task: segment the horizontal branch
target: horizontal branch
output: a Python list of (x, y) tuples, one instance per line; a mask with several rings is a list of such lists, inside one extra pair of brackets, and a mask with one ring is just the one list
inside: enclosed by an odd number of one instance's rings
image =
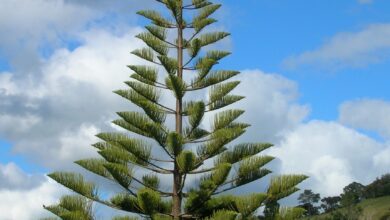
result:
[[(171, 170), (165, 169), (161, 167), (149, 162), (149, 161), (144, 160), (144, 162), (148, 163), (150, 165), (156, 167), (154, 168), (150, 167), (141, 165), (134, 162), (128, 162), (131, 163), (139, 167), (150, 170), (151, 171), (156, 172), (162, 174), (171, 174), (174, 172)], [(158, 169), (155, 169), (156, 168)]]
[(131, 178), (136, 181), (138, 183), (145, 187), (157, 192), (161, 194), (162, 195), (168, 196), (172, 196), (173, 194), (174, 193), (170, 193), (161, 191), (160, 190), (146, 185), (141, 181), (134, 177)]
[[(110, 203), (99, 199), (90, 198), (86, 197), (89, 199), (95, 202), (105, 205), (109, 207), (120, 211), (124, 211), (122, 208), (116, 206)], [(136, 214), (144, 218), (148, 217), (148, 215), (138, 212), (125, 211), (126, 212), (128, 212)]]
[(169, 89), (165, 84), (157, 82), (154, 82), (155, 85), (154, 86), (158, 88), (165, 89)]
[[(213, 140), (213, 139), (198, 140), (192, 139), (194, 140), (190, 140), (185, 143), (202, 143)], [(211, 134), (206, 135), (208, 136)], [(204, 138), (203, 136), (202, 138)]]
[(209, 168), (196, 171), (192, 171), (187, 174), (199, 174), (213, 171), (217, 168), (214, 167), (213, 168)]
[(161, 107), (162, 108), (166, 111), (168, 112), (166, 113), (172, 114), (176, 114), (176, 111), (159, 103), (157, 102), (151, 102)]
[(175, 161), (173, 160), (165, 160), (154, 158), (150, 158), (150, 160), (156, 161), (159, 162), (163, 162), (172, 163)]

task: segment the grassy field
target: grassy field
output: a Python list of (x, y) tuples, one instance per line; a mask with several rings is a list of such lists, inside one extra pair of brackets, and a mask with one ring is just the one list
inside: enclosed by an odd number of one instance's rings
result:
[[(369, 199), (362, 202), (357, 205), (357, 206), (362, 208), (362, 212), (359, 215), (359, 220), (390, 220), (390, 196), (385, 196), (387, 197), (382, 197), (374, 199)], [(328, 220), (332, 219), (330, 214), (325, 214), (318, 216), (309, 218), (305, 218), (305, 219), (316, 220)], [(354, 210), (340, 209), (341, 212), (345, 213), (349, 211), (355, 212), (354, 211)], [(357, 213), (352, 213), (355, 214)]]

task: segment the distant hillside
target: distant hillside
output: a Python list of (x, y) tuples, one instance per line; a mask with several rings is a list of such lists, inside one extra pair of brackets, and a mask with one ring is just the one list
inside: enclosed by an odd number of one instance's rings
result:
[[(381, 197), (373, 199), (369, 199), (365, 200), (358, 204), (357, 205), (357, 206), (362, 208), (362, 212), (359, 216), (359, 220), (390, 220), (390, 196), (385, 196), (387, 197)], [(308, 218), (304, 218), (304, 219), (309, 220), (334, 220), (331, 218), (331, 214), (327, 213), (329, 214), (325, 214), (313, 217)], [(339, 211), (343, 213), (345, 213), (348, 211), (344, 208), (340, 209), (335, 211), (335, 212)]]

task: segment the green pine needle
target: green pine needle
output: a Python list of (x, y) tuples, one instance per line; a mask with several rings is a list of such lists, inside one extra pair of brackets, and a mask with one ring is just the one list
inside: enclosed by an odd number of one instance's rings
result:
[(141, 49), (137, 49), (131, 52), (131, 54), (136, 55), (134, 56), (138, 56), (138, 57), (151, 62), (155, 62), (155, 55), (154, 51), (150, 48), (143, 48)]
[(148, 32), (144, 32), (146, 33), (142, 33), (135, 36), (140, 39), (148, 46), (156, 52), (161, 55), (167, 55), (169, 49), (167, 44), (152, 34)]
[(145, 26), (145, 27), (149, 32), (151, 34), (155, 37), (162, 41), (165, 41), (167, 37), (167, 33), (166, 29), (162, 27), (155, 26), (149, 25), (151, 26)]
[(110, 199), (110, 203), (115, 207), (117, 207), (122, 210), (135, 213), (143, 213), (138, 203), (138, 199), (135, 197), (131, 195), (125, 193), (121, 193), (114, 196)]
[(167, 148), (171, 153), (171, 154), (176, 156), (179, 155), (183, 148), (184, 141), (182, 136), (179, 134), (175, 132), (172, 132), (168, 134), (167, 139), (167, 145), (166, 143)]
[(97, 188), (96, 188), (94, 183), (90, 182), (86, 182), (83, 176), (80, 174), (65, 172), (55, 172), (48, 175), (51, 178), (62, 185), (70, 189), (79, 194), (88, 198), (97, 198)]
[(127, 66), (132, 70), (143, 79), (144, 79), (144, 81), (152, 83), (153, 86), (156, 81), (157, 81), (158, 70), (156, 68), (148, 66), (132, 65)]
[(147, 187), (154, 189), (158, 189), (160, 185), (160, 179), (156, 176), (158, 175), (150, 174), (146, 174), (148, 175), (143, 175), (142, 180), (143, 184)]
[(140, 11), (136, 13), (146, 18), (151, 20), (154, 24), (161, 27), (170, 28), (174, 26), (174, 25), (162, 16), (159, 12), (152, 10), (143, 10), (145, 11)]
[(111, 174), (110, 174), (104, 166), (104, 165), (106, 162), (106, 160), (93, 158), (94, 159), (87, 159), (76, 161), (75, 163), (87, 170), (100, 176), (105, 177), (109, 179), (112, 178)]
[(196, 10), (197, 9), (202, 8), (212, 4), (212, 3), (206, 0), (192, 0), (192, 4)]
[(180, 171), (183, 173), (187, 173), (193, 170), (197, 159), (196, 160), (196, 156), (193, 152), (189, 151), (182, 151), (177, 157), (177, 162), (180, 168)]
[(114, 163), (106, 163), (104, 166), (110, 173), (115, 180), (122, 186), (127, 189), (130, 185), (132, 181), (132, 170), (128, 167), (127, 163), (126, 165), (122, 164)]

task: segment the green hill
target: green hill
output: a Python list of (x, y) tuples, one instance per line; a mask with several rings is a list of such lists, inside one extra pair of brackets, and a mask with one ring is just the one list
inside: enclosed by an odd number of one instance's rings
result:
[[(359, 215), (358, 219), (361, 220), (390, 220), (390, 196), (385, 196), (387, 197), (381, 197), (373, 199), (369, 199), (365, 200), (358, 204), (354, 208), (350, 209), (343, 208), (336, 211), (335, 212), (339, 211), (340, 212), (344, 214), (350, 212), (350, 213)], [(320, 215), (314, 217), (306, 218), (304, 219), (317, 220), (332, 220), (331, 215), (332, 217), (331, 212), (327, 214)], [(357, 214), (358, 212), (356, 207), (360, 207), (362, 211), (360, 214)]]

